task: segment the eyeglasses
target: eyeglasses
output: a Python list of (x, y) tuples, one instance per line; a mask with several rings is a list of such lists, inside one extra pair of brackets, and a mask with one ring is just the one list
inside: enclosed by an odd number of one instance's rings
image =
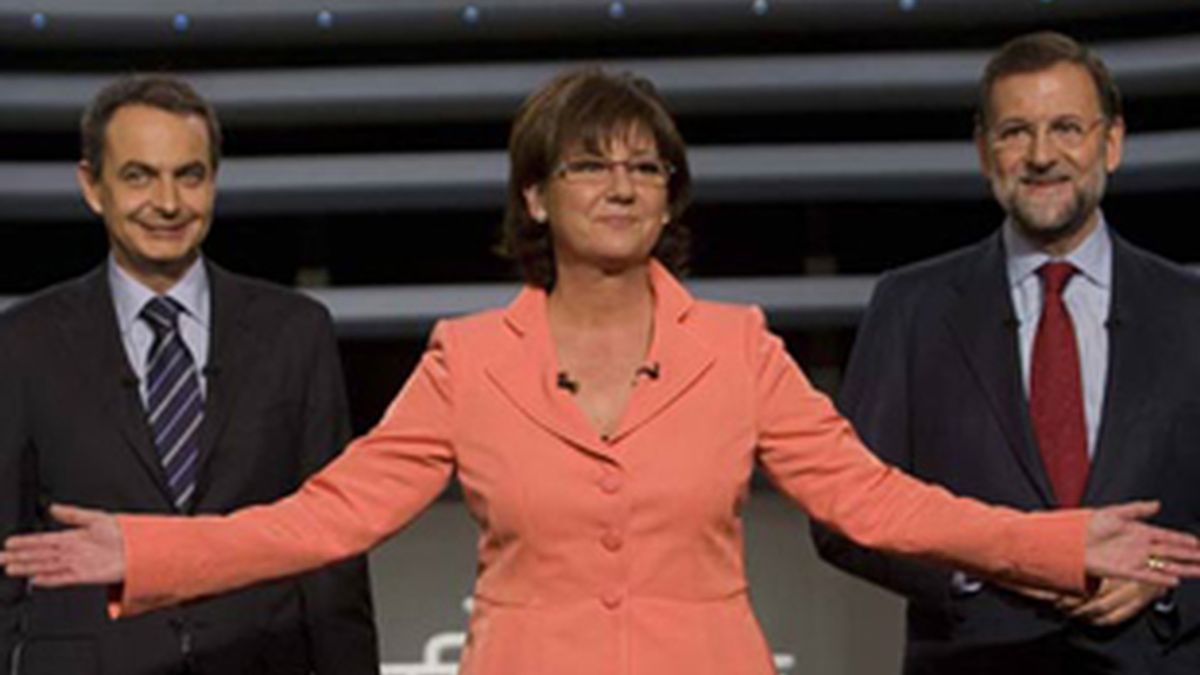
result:
[[(1089, 123), (1079, 118), (1071, 116), (1065, 116), (1051, 120), (1043, 126), (1046, 136), (1053, 145), (1062, 150), (1072, 150), (1080, 148), (1098, 126), (1108, 119), (1103, 116), (1099, 117)], [(988, 138), (993, 147), (1000, 150), (1015, 152), (1026, 152), (1043, 129), (1033, 122), (1024, 120), (1012, 120), (1000, 124), (988, 131)]]
[(617, 168), (622, 167), (631, 181), (636, 185), (650, 187), (664, 187), (675, 172), (675, 167), (665, 160), (652, 158), (617, 160), (606, 159), (595, 157), (587, 157), (561, 162), (552, 173), (569, 183), (588, 185), (607, 184), (613, 179)]

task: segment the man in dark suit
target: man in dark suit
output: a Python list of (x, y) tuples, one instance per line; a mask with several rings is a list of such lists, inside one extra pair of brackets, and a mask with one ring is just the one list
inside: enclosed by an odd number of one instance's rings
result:
[[(1159, 521), (1194, 531), (1200, 518), (1200, 403), (1200, 281), (1187, 271), (1126, 243), (1110, 231), (1099, 208), (1107, 176), (1119, 165), (1125, 132), (1119, 96), (1103, 63), (1086, 49), (1059, 33), (1036, 33), (1009, 42), (990, 60), (981, 82), (976, 138), (982, 169), (1007, 217), (999, 232), (976, 245), (883, 276), (858, 334), (838, 403), (869, 444), (885, 460), (954, 492), (1027, 510), (1090, 506), (1150, 498), (1163, 502)], [(976, 673), (1200, 673), (1200, 590), (1190, 581), (1173, 591), (1140, 583), (1104, 580), (1088, 598), (1059, 597), (1032, 589), (999, 587), (964, 573), (870, 553), (817, 526), (813, 534), (823, 557), (846, 570), (908, 597), (905, 673), (965, 674)]]
[[(220, 137), (214, 112), (187, 84), (169, 77), (134, 77), (102, 89), (83, 116), (79, 180), (87, 205), (104, 220), (110, 244), (110, 259), (93, 272), (40, 293), (0, 318), (0, 535), (54, 526), (43, 511), (51, 501), (126, 511), (170, 513), (220, 513), (285, 496), (338, 452), (348, 436), (348, 411), (331, 322), (323, 307), (293, 292), (230, 274), (199, 255), (212, 216)], [(317, 573), (131, 620), (109, 621), (104, 589), (50, 591), (29, 589), (8, 578), (0, 582), (0, 672), (24, 675), (325, 674), (378, 675), (379, 665), (365, 560), (357, 559)]]

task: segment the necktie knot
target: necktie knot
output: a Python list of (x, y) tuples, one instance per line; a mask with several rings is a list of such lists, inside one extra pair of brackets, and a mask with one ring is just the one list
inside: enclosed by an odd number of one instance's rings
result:
[(184, 310), (183, 306), (177, 301), (167, 296), (155, 296), (144, 305), (140, 313), (158, 337), (178, 330), (178, 317)]
[(1063, 261), (1047, 262), (1038, 269), (1038, 273), (1042, 279), (1046, 296), (1060, 296), (1069, 280), (1078, 270), (1073, 264)]

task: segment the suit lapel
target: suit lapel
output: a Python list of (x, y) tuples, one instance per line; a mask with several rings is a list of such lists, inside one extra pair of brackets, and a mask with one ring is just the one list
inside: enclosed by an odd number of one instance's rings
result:
[(86, 382), (87, 390), (95, 392), (102, 418), (110, 419), (116, 425), (140, 464), (150, 475), (166, 503), (170, 504), (172, 499), (164, 472), (152, 439), (138, 387), (138, 381), (130, 365), (121, 338), (104, 264), (81, 281), (76, 294), (66, 303), (60, 322), (66, 336), (67, 348), (74, 353), (76, 363)]
[(1158, 368), (1164, 349), (1153, 346), (1162, 343), (1160, 334), (1155, 327), (1158, 303), (1150, 282), (1144, 278), (1128, 245), (1114, 235), (1111, 308), (1108, 321), (1108, 364), (1102, 413), (1090, 472), (1084, 496), (1085, 503), (1099, 503), (1114, 479), (1145, 460), (1145, 447), (1127, 441), (1136, 430), (1144, 408), (1161, 374)]
[(206, 369), (207, 384), (203, 421), (200, 434), (200, 448), (196, 499), (192, 503), (200, 503), (210, 482), (207, 469), (219, 447), (217, 443), (220, 433), (234, 408), (238, 392), (244, 389), (246, 379), (253, 371), (254, 354), (263, 346), (255, 338), (251, 320), (250, 308), (252, 301), (246, 288), (236, 283), (227, 272), (210, 263), (206, 263), (211, 292), (212, 311), (211, 316), (209, 357)]
[(1021, 369), (1015, 324), (1001, 239), (998, 234), (980, 245), (979, 253), (964, 264), (957, 284), (959, 295), (948, 313), (948, 321), (969, 366), (999, 422), (1004, 435), (1016, 459), (1047, 506), (1053, 506), (1056, 502), (1033, 437), (1021, 376)]

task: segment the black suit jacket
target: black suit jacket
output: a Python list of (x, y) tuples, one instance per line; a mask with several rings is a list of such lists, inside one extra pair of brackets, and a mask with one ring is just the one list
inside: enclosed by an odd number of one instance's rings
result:
[[(105, 267), (37, 295), (0, 317), (0, 535), (52, 527), (44, 508), (52, 501), (126, 512), (172, 512), (169, 494), (118, 328)], [(177, 673), (377, 674), (380, 666), (364, 558), (299, 578), (274, 583), (130, 620), (108, 620), (105, 589), (32, 590), (6, 577), (0, 587), (0, 672), (24, 675), (141, 675)], [(348, 436), (348, 411), (331, 321), (322, 306), (293, 292), (234, 275), (209, 264), (212, 309), (207, 389), (194, 513), (224, 513), (249, 504), (269, 502), (289, 493), (339, 451)]]
[[(913, 474), (965, 495), (1026, 510), (1054, 509), (1054, 498), (1033, 437), (1022, 381), (1016, 329), (1000, 233), (976, 245), (883, 276), (859, 331), (838, 403), (877, 455)], [(1114, 238), (1107, 383), (1095, 453), (1083, 500), (1085, 506), (1154, 498), (1164, 506), (1156, 521), (1195, 531), (1200, 523), (1200, 296), (1200, 277)], [(813, 531), (821, 556), (841, 568), (908, 597), (907, 669), (920, 672), (923, 658), (1035, 641), (1058, 632), (1073, 646), (1134, 665), (1116, 671), (1144, 673), (1160, 667), (1200, 673), (1196, 635), (1200, 621), (1200, 589), (1191, 581), (1175, 592), (1177, 611), (1166, 617), (1149, 612), (1116, 629), (1100, 630), (1067, 621), (1051, 609), (986, 584), (979, 592), (954, 592), (948, 570), (868, 552), (817, 526)]]

